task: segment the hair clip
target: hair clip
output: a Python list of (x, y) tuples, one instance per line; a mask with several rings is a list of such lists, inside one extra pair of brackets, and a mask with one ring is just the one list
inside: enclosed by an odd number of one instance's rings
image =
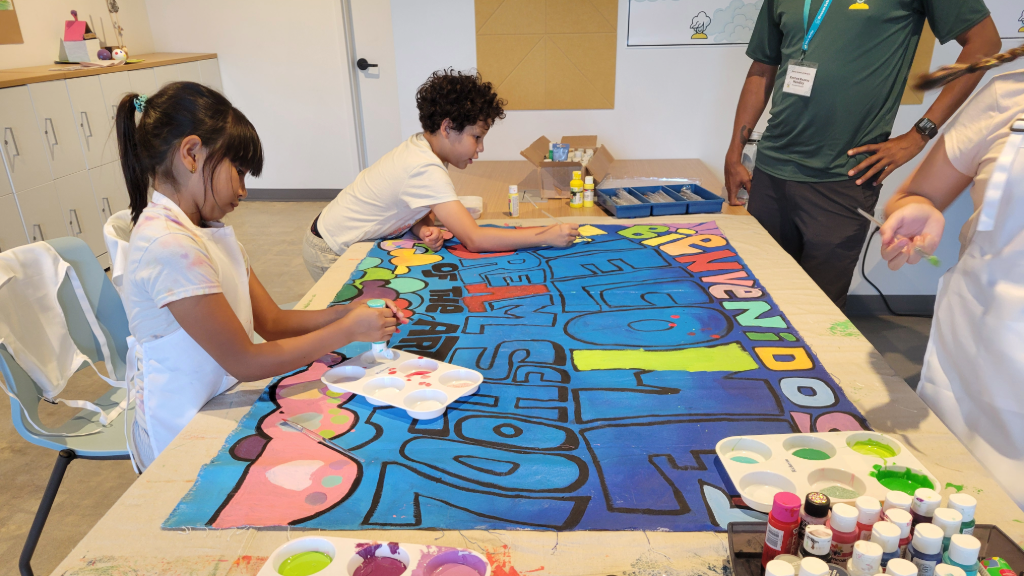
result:
[(145, 105), (149, 97), (145, 95), (138, 95), (134, 100), (134, 105), (136, 110), (141, 113), (143, 112)]

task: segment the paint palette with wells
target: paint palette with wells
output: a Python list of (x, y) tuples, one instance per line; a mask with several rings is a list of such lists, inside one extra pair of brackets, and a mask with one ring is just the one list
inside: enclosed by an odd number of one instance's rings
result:
[(273, 552), (257, 576), (402, 576), (491, 576), (491, 569), (487, 559), (473, 551), (455, 548), (396, 543), (378, 543), (354, 539), (319, 537), (305, 537), (290, 541)]
[(441, 416), (450, 404), (459, 398), (476, 393), (484, 377), (478, 372), (426, 358), (395, 349), (390, 349), (391, 359), (385, 360), (371, 352), (362, 354), (330, 369), (323, 375), (322, 380), (332, 392), (350, 392), (364, 396), (369, 403), (376, 406), (393, 406), (404, 410), (414, 419), (431, 419)]
[(869, 496), (882, 501), (889, 490), (899, 490), (912, 495), (920, 487), (934, 488), (940, 486), (938, 480), (898, 441), (886, 435), (873, 432), (858, 431), (809, 434), (793, 434), (728, 437), (717, 443), (716, 452), (725, 470), (746, 504), (758, 511), (769, 512), (776, 492), (785, 491), (795, 493), (802, 499), (808, 492), (821, 492), (829, 496), (832, 502), (851, 502), (861, 496)]

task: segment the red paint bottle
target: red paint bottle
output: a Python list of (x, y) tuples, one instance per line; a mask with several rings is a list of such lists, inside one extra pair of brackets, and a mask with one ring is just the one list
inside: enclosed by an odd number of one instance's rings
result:
[(795, 551), (796, 543), (795, 535), (800, 523), (799, 517), (801, 502), (797, 495), (789, 492), (779, 492), (774, 497), (772, 509), (769, 516), (761, 563), (762, 567), (766, 567), (769, 561), (782, 554), (791, 554)]

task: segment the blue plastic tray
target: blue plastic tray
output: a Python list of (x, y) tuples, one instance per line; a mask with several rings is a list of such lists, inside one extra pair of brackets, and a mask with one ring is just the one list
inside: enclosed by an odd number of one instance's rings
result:
[(712, 213), (721, 212), (724, 201), (724, 199), (708, 190), (694, 184), (684, 184), (682, 185), (668, 185), (664, 187), (678, 195), (679, 191), (684, 188), (704, 199), (703, 201), (687, 201), (688, 208), (687, 214)]
[[(628, 193), (643, 203), (636, 205), (617, 205), (612, 201), (610, 196), (601, 190), (595, 190), (595, 201), (607, 211), (617, 218), (638, 218), (651, 216), (652, 203), (648, 202), (642, 195), (629, 188), (624, 188)], [(614, 193), (614, 189), (609, 191)]]
[(677, 201), (673, 202), (657, 202), (651, 201), (651, 215), (654, 216), (687, 214), (688, 206), (689, 202), (672, 190), (666, 187), (660, 186), (649, 186), (647, 187), (635, 187), (627, 189), (640, 195), (647, 201), (646, 196), (660, 191)]

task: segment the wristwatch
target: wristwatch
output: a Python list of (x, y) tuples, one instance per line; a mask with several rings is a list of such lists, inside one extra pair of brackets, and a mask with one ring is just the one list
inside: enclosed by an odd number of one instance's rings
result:
[(926, 117), (922, 117), (915, 125), (915, 129), (922, 135), (931, 140), (938, 132), (938, 128), (935, 123)]

